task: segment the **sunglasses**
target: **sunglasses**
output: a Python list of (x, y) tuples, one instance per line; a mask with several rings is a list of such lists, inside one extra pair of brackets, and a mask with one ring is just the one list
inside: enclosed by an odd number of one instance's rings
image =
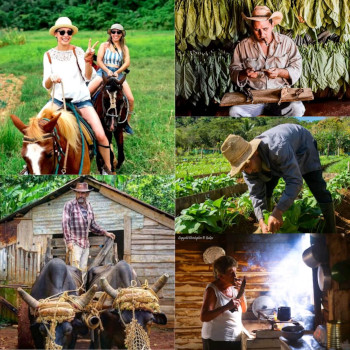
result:
[(67, 30), (57, 30), (58, 33), (62, 36), (63, 36), (67, 33), (70, 37), (73, 33), (73, 30), (69, 29), (70, 30), (65, 31)]
[(124, 33), (120, 30), (111, 30), (112, 35), (113, 34), (117, 34), (115, 33), (120, 34)]

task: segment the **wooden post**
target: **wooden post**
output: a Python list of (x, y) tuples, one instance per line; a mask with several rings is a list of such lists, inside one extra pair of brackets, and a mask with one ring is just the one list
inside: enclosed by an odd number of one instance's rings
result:
[(36, 262), (36, 266), (35, 279), (37, 275), (39, 275), (41, 268), (40, 270), (41, 260), (41, 253), (42, 255), (41, 245), (40, 243), (36, 243), (36, 252), (37, 250), (36, 258), (37, 258)]
[(131, 234), (132, 230), (131, 225), (131, 218), (127, 215), (125, 215), (124, 218), (124, 260), (129, 263), (131, 262)]
[(323, 319), (321, 309), (321, 303), (322, 293), (319, 288), (318, 283), (318, 277), (317, 272), (318, 272), (317, 268), (313, 268), (312, 271), (313, 284), (314, 294), (314, 299), (315, 319), (315, 325), (323, 324)]
[(114, 241), (111, 238), (107, 237), (106, 237), (103, 248), (99, 251), (98, 255), (94, 258), (93, 262), (90, 264), (89, 269), (93, 268), (94, 267), (102, 265), (107, 255), (111, 249), (113, 245)]
[(115, 264), (119, 261), (118, 254), (118, 247), (117, 243), (114, 243), (113, 256), (113, 263)]

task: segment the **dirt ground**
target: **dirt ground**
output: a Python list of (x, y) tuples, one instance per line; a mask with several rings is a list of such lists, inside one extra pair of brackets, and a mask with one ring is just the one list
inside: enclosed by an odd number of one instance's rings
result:
[(350, 234), (350, 192), (348, 189), (347, 191), (343, 190), (342, 193), (344, 196), (339, 206), (337, 206), (335, 210), (336, 218), (337, 233), (341, 233)]
[(1, 93), (0, 104), (0, 123), (9, 115), (11, 110), (20, 103), (22, 84), (23, 86), (24, 77), (16, 77), (12, 74), (8, 75), (4, 74), (0, 74), (0, 89)]
[[(174, 350), (174, 332), (172, 329), (158, 328), (153, 327), (151, 331), (151, 338), (150, 336), (152, 350)], [(12, 326), (0, 327), (0, 350), (4, 350), (17, 349), (17, 324)], [(76, 345), (75, 349), (89, 349), (89, 339), (79, 339)]]

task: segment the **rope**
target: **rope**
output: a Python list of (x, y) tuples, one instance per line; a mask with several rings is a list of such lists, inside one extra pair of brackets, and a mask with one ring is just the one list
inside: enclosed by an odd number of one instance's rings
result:
[(131, 287), (120, 289), (119, 288), (118, 293), (113, 303), (113, 307), (116, 309), (125, 310), (130, 310), (139, 309), (157, 313), (161, 312), (160, 311), (159, 301), (158, 297), (154, 291), (148, 287), (148, 282), (146, 281), (144, 285), (140, 287), (135, 286), (136, 281), (132, 281), (135, 283)]
[[(95, 307), (93, 301), (84, 307), (81, 306), (78, 299), (74, 296), (67, 295), (74, 290), (70, 291), (66, 291), (49, 297), (45, 299), (39, 300), (39, 305), (36, 311), (38, 315), (37, 320), (38, 323), (43, 323), (47, 331), (48, 336), (46, 337), (45, 350), (61, 350), (63, 347), (55, 343), (55, 336), (57, 324), (64, 322), (71, 322), (75, 317), (76, 313), (82, 313), (82, 318), (90, 329), (95, 329), (99, 327), (101, 331), (103, 329), (102, 322), (100, 318), (100, 311)], [(95, 325), (88, 321), (93, 317), (97, 317), (98, 321)], [(49, 322), (50, 324), (50, 328), (46, 327)]]
[(66, 174), (66, 168), (68, 155), (69, 149), (69, 143), (67, 143), (66, 151), (65, 156), (64, 163), (63, 167), (61, 171), (63, 175)]
[[(125, 346), (130, 350), (150, 350), (150, 340), (148, 334), (138, 322), (135, 316), (135, 310), (139, 309), (154, 312), (160, 312), (159, 301), (158, 297), (154, 291), (149, 287), (146, 279), (144, 286), (138, 287), (136, 281), (133, 280), (130, 287), (118, 289), (118, 293), (113, 303), (113, 308), (117, 309), (121, 320), (125, 328), (126, 337), (125, 338)], [(132, 321), (127, 325), (124, 321), (122, 315), (122, 310), (128, 310), (132, 311)]]

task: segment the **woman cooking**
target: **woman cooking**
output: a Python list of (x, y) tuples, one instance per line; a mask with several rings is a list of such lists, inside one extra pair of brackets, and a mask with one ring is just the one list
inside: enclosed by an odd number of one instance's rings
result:
[(247, 305), (244, 293), (240, 299), (236, 299), (238, 292), (235, 287), (240, 287), (241, 281), (236, 278), (237, 262), (235, 259), (229, 256), (222, 256), (214, 261), (213, 267), (215, 280), (211, 283), (207, 285), (201, 310), (200, 318), (203, 323), (202, 328), (202, 332), (203, 350), (241, 350), (241, 334), (243, 329), (242, 320), (242, 312), (246, 312)]
[[(130, 59), (129, 50), (125, 43), (126, 32), (121, 24), (117, 23), (112, 25), (108, 31), (109, 37), (107, 42), (101, 44), (97, 56), (97, 63), (100, 68), (97, 72), (96, 77), (91, 81), (88, 87), (91, 94), (92, 95), (101, 83), (103, 78), (101, 77), (116, 76), (119, 80), (123, 77), (122, 73), (126, 71), (130, 64)], [(128, 83), (124, 80), (123, 87), (123, 91), (129, 103), (129, 111), (127, 123), (124, 129), (128, 134), (133, 134), (133, 131), (129, 124), (134, 105), (134, 98)]]

